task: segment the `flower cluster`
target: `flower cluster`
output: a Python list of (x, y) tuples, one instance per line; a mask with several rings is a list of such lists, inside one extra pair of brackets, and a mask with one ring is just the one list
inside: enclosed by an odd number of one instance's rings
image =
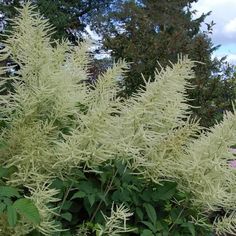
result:
[[(34, 226), (45, 235), (58, 230), (54, 222), (54, 210), (49, 208), (49, 203), (55, 201), (54, 195), (58, 192), (48, 189), (48, 184), (55, 178), (66, 178), (73, 174), (73, 169), (88, 167), (95, 170), (96, 166), (119, 159), (126, 163), (132, 169), (134, 173), (142, 175), (148, 181), (153, 181), (157, 183), (164, 180), (173, 180), (177, 182), (180, 190), (190, 192), (192, 203), (204, 212), (224, 210), (226, 215), (215, 220), (214, 227), (218, 233), (227, 232), (233, 232), (236, 219), (234, 211), (236, 207), (236, 174), (233, 161), (229, 166), (229, 161), (234, 159), (233, 153), (228, 149), (236, 143), (236, 115), (230, 112), (226, 113), (223, 122), (217, 125), (207, 132), (200, 128), (197, 121), (190, 119), (191, 115), (186, 90), (191, 89), (189, 81), (195, 76), (192, 70), (194, 64), (189, 58), (180, 56), (177, 63), (155, 73), (155, 82), (146, 81), (145, 87), (128, 100), (124, 101), (117, 96), (119, 91), (117, 80), (124, 76), (128, 66), (124, 61), (120, 61), (100, 76), (95, 85), (88, 86), (84, 83), (88, 78), (87, 68), (89, 63), (88, 44), (84, 43), (72, 47), (68, 41), (58, 42), (52, 42), (50, 38), (52, 28), (45, 19), (40, 16), (30, 4), (26, 4), (14, 21), (12, 34), (5, 39), (4, 46), (0, 53), (0, 59), (4, 60), (10, 56), (21, 68), (14, 77), (4, 77), (5, 67), (1, 69), (1, 80), (2, 94), (0, 98), (1, 107), (0, 116), (0, 141), (1, 145), (0, 154), (0, 165), (7, 167), (15, 166), (17, 170), (8, 180), (7, 184), (14, 186), (23, 186), (29, 190), (29, 198), (38, 206), (42, 221), (39, 226)], [(119, 226), (121, 218), (126, 219), (130, 214), (122, 206), (112, 210), (112, 216), (106, 217), (107, 223), (104, 229), (107, 232), (125, 232), (128, 228)], [(21, 221), (21, 227), (22, 235), (26, 234), (32, 226), (27, 222)], [(13, 89), (9, 91), (3, 85), (11, 80)], [(119, 219), (119, 224), (112, 225), (113, 219)], [(0, 218), (0, 225), (6, 220)]]

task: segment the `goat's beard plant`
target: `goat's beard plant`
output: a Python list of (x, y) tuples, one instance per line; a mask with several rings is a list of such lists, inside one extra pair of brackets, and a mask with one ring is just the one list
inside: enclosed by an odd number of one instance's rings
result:
[[(68, 179), (76, 168), (95, 170), (97, 166), (103, 165), (114, 160), (122, 160), (133, 172), (148, 180), (157, 183), (164, 180), (177, 181), (179, 190), (190, 192), (192, 204), (205, 214), (222, 209), (227, 213), (224, 217), (215, 219), (213, 227), (218, 234), (226, 232), (234, 233), (236, 221), (236, 173), (234, 168), (230, 167), (228, 161), (235, 159), (229, 148), (236, 143), (236, 117), (234, 113), (227, 112), (222, 123), (218, 124), (208, 132), (202, 131), (196, 121), (192, 121), (187, 102), (186, 90), (191, 89), (189, 82), (194, 75), (192, 69), (195, 64), (186, 57), (180, 57), (177, 63), (155, 73), (155, 82), (146, 81), (146, 86), (128, 100), (123, 101), (117, 96), (119, 89), (117, 82), (124, 74), (128, 67), (124, 61), (120, 61), (99, 77), (94, 87), (88, 86), (84, 83), (88, 78), (89, 57), (87, 52), (89, 45), (85, 43), (73, 47), (66, 40), (60, 43), (49, 41), (52, 29), (46, 20), (34, 11), (32, 6), (26, 4), (14, 21), (12, 34), (7, 36), (0, 54), (2, 61), (10, 56), (20, 67), (15, 76), (8, 78), (4, 77), (6, 68), (2, 68), (2, 93), (0, 97), (1, 105), (1, 136), (0, 165), (8, 168), (14, 166), (17, 170), (7, 180), (7, 186), (21, 186), (29, 190), (26, 197), (31, 199), (38, 208), (41, 219), (40, 224), (32, 224), (23, 218), (18, 223), (15, 228), (7, 229), (4, 235), (25, 235), (33, 229), (36, 229), (45, 235), (50, 235), (58, 230), (54, 220), (53, 210), (49, 207), (51, 202), (55, 201), (56, 191), (48, 187), (54, 178)], [(9, 79), (13, 81), (13, 92), (4, 91), (4, 85)], [(6, 218), (0, 217), (0, 225), (5, 224)]]

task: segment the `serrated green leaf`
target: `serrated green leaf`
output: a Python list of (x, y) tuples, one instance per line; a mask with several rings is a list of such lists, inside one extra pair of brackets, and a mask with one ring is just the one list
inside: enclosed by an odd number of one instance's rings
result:
[(156, 224), (157, 218), (156, 212), (154, 208), (151, 204), (146, 203), (142, 204), (144, 205), (146, 211), (149, 218), (154, 225)]
[(76, 192), (71, 198), (71, 200), (75, 199), (76, 198), (84, 198), (86, 195), (84, 192), (80, 191)]
[(7, 206), (7, 216), (8, 222), (11, 227), (14, 227), (16, 225), (17, 221), (17, 213), (13, 206)]
[(70, 222), (72, 219), (72, 214), (68, 212), (61, 214), (61, 216), (64, 220), (65, 219)]
[(13, 206), (18, 213), (26, 218), (26, 219), (35, 224), (39, 224), (40, 222), (40, 216), (38, 210), (31, 200), (30, 199), (22, 198), (14, 202)]
[(12, 187), (6, 186), (0, 186), (0, 196), (5, 197), (9, 197), (7, 198), (14, 197), (20, 197), (20, 195), (17, 189)]

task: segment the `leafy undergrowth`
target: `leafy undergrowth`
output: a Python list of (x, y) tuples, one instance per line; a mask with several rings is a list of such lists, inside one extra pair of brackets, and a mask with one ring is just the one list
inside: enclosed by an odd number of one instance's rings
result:
[[(125, 226), (128, 232), (122, 235), (161, 236), (167, 236), (171, 235), (176, 236), (212, 235), (207, 219), (203, 218), (199, 220), (198, 210), (191, 206), (189, 197), (189, 193), (183, 193), (177, 190), (177, 184), (174, 182), (163, 181), (159, 184), (149, 183), (144, 179), (139, 176), (133, 174), (125, 165), (120, 162), (116, 162), (113, 164), (108, 164), (103, 167), (99, 167), (96, 171), (82, 170), (74, 170), (74, 175), (68, 179), (62, 180), (58, 178), (53, 181), (50, 187), (59, 191), (56, 197), (59, 200), (50, 206), (55, 209), (57, 226), (63, 231), (53, 234), (60, 236), (107, 235), (104, 231), (104, 227), (106, 224), (106, 218), (111, 215), (111, 209), (115, 206), (126, 206), (132, 212)], [(27, 196), (27, 192), (22, 189), (21, 190), (3, 185), (6, 177), (16, 170), (12, 169), (1, 168), (0, 175), (2, 179), (0, 189), (0, 213), (7, 215), (8, 224), (12, 227), (23, 217), (36, 224), (40, 222), (40, 218), (37, 209), (29, 199), (22, 197), (23, 195)], [(28, 236), (38, 236), (42, 235), (36, 230), (31, 232)]]
[[(91, 231), (95, 230), (100, 225), (105, 225), (103, 214), (110, 215), (110, 210), (113, 204), (119, 205), (124, 204), (128, 207), (133, 214), (127, 224), (128, 227), (134, 231), (125, 235), (140, 235), (144, 236), (159, 235), (157, 236), (166, 235), (207, 235), (208, 231), (204, 227), (193, 225), (194, 219), (191, 217), (197, 217), (197, 212), (194, 208), (190, 208), (191, 204), (188, 201), (188, 194), (181, 193), (176, 189), (177, 184), (173, 182), (163, 182), (159, 185), (147, 182), (139, 177), (132, 174), (125, 166), (118, 162), (115, 167), (109, 166), (99, 169), (100, 174), (87, 174), (83, 175), (83, 180), (77, 183), (71, 182), (64, 182), (57, 180), (54, 182), (53, 186), (58, 188), (67, 195), (66, 200), (60, 204), (61, 214), (62, 218), (66, 216), (64, 223), (65, 227), (73, 228), (73, 225), (78, 228), (78, 224), (85, 224)], [(78, 190), (68, 192), (68, 186), (77, 188)], [(84, 216), (78, 220), (77, 215)]]

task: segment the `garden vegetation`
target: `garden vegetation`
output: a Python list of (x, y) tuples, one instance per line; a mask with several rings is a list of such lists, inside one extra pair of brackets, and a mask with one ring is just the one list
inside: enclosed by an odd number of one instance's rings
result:
[[(229, 163), (236, 158), (230, 149), (236, 142), (236, 114), (231, 112), (225, 112), (223, 121), (207, 131), (200, 127), (197, 120), (191, 120), (191, 108), (188, 102), (187, 90), (192, 89), (190, 81), (194, 78), (193, 68), (196, 64), (185, 56), (179, 56), (177, 63), (155, 72), (155, 80), (151, 82), (143, 77), (145, 86), (127, 100), (120, 99), (118, 81), (124, 78), (129, 66), (125, 61), (119, 61), (99, 77), (95, 84), (87, 84), (90, 59), (88, 51), (90, 43), (84, 43), (74, 46), (65, 40), (61, 42), (50, 40), (53, 29), (48, 23), (30, 4), (26, 4), (12, 23), (12, 32), (4, 41), (4, 47), (0, 53), (1, 60), (11, 57), (20, 67), (14, 76), (7, 77), (5, 72), (9, 68), (1, 68), (0, 153), (0, 235), (8, 236), (39, 235), (114, 235), (176, 235), (210, 235), (214, 231), (218, 236), (227, 233), (235, 234), (236, 214), (236, 170)], [(11, 86), (4, 86), (10, 82)]]

